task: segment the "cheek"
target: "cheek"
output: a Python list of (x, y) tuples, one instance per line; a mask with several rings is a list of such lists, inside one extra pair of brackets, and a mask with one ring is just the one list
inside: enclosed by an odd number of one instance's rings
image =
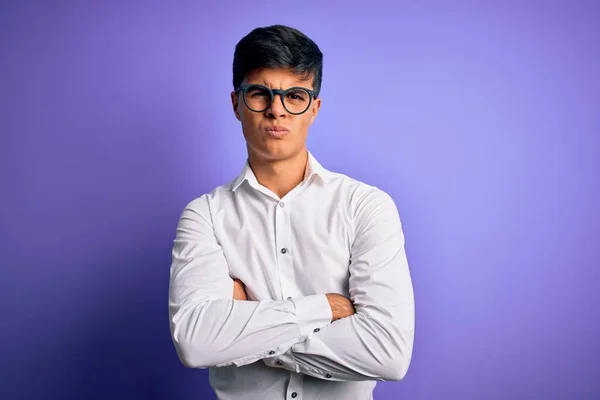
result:
[(310, 116), (306, 115), (307, 116), (303, 116), (298, 122), (298, 125), (297, 125), (300, 132), (303, 136), (307, 135), (311, 120)]
[(256, 136), (256, 132), (260, 131), (259, 130), (260, 122), (260, 115), (256, 113), (251, 112), (247, 110), (240, 110), (240, 119), (244, 135), (247, 136)]

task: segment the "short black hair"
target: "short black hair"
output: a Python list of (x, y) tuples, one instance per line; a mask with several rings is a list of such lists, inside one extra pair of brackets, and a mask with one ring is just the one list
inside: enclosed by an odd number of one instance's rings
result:
[(254, 70), (262, 68), (288, 68), (308, 79), (313, 78), (313, 89), (316, 98), (320, 91), (322, 78), (323, 55), (316, 43), (298, 30), (284, 25), (273, 25), (266, 27), (260, 27), (253, 30), (239, 41), (235, 48), (233, 64), (233, 85), (235, 90), (239, 87), (246, 76)]

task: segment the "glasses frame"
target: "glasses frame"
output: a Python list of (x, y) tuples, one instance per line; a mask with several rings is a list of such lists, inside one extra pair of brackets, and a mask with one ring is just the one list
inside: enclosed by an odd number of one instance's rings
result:
[[(266, 86), (258, 84), (251, 84), (247, 85), (243, 85), (239, 87), (234, 91), (236, 94), (242, 90), (242, 95), (245, 106), (251, 111), (255, 112), (260, 113), (265, 111), (271, 107), (275, 97), (275, 95), (279, 95), (281, 99), (283, 107), (289, 114), (294, 115), (300, 115), (305, 113), (310, 107), (312, 103), (313, 99), (318, 98), (314, 91), (303, 87), (297, 86), (288, 88), (284, 90), (278, 89), (272, 89)], [(299, 89), (308, 92), (309, 96), (309, 102), (305, 110), (301, 112), (295, 113), (290, 111), (286, 106), (284, 98), (287, 93), (294, 90), (298, 90)], [(260, 110), (256, 110), (252, 108), (247, 104), (246, 100), (246, 96), (247, 90), (252, 87), (256, 87), (263, 88), (270, 93), (270, 100), (268, 104), (264, 109)]]

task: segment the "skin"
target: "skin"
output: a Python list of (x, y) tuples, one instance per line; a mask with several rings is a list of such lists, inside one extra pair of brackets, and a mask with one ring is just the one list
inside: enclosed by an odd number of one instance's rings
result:
[[(301, 115), (290, 115), (283, 106), (280, 96), (276, 96), (270, 108), (261, 113), (253, 112), (247, 108), (240, 93), (231, 92), (231, 100), (235, 116), (241, 123), (242, 129), (247, 145), (249, 163), (259, 183), (269, 189), (281, 198), (303, 181), (308, 155), (306, 145), (309, 128), (317, 117), (321, 104), (321, 98), (313, 99), (310, 108)], [(263, 68), (250, 72), (241, 84), (260, 84), (273, 89), (285, 89), (296, 86), (313, 89), (312, 81), (285, 68)], [(352, 302), (341, 294), (326, 293), (332, 312), (332, 321), (352, 315), (355, 311)], [(249, 300), (244, 285), (239, 279), (234, 279), (233, 300)], [(280, 138), (268, 134), (268, 129), (274, 126), (285, 127), (289, 132)]]
[[(241, 123), (243, 132), (247, 145), (249, 163), (260, 184), (268, 188), (281, 198), (302, 181), (307, 159), (306, 141), (309, 128), (317, 117), (321, 104), (321, 98), (313, 99), (310, 109), (301, 115), (293, 115), (288, 113), (283, 106), (280, 96), (276, 96), (270, 108), (261, 113), (251, 111), (245, 106), (241, 93), (237, 94), (232, 92), (231, 97), (234, 114)], [(268, 67), (251, 72), (241, 84), (261, 84), (274, 89), (286, 89), (290, 87), (297, 86), (313, 89), (312, 80), (303, 79), (304, 77), (284, 68), (272, 69)], [(274, 125), (286, 128), (290, 131), (285, 137), (275, 138), (267, 134), (267, 129)]]

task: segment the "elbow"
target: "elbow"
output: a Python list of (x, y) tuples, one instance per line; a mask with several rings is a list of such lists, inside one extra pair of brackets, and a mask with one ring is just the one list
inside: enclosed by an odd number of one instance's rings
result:
[(400, 352), (394, 352), (392, 357), (390, 357), (386, 360), (380, 360), (379, 365), (379, 371), (374, 371), (379, 380), (384, 381), (400, 381), (406, 376), (410, 363), (411, 356)]
[(218, 354), (213, 345), (201, 335), (202, 332), (194, 328), (194, 324), (190, 324), (189, 320), (179, 315), (171, 318), (170, 326), (172, 340), (179, 358), (183, 365), (187, 368), (197, 368), (201, 369), (213, 367), (219, 363)]
[(410, 362), (410, 360), (402, 359), (395, 359), (385, 364), (384, 368), (380, 373), (381, 380), (386, 381), (398, 381), (402, 380), (406, 376)]
[(207, 361), (202, 355), (204, 352), (200, 349), (195, 348), (191, 343), (184, 341), (175, 341), (175, 345), (178, 356), (182, 364), (187, 368), (207, 368)]
[(413, 347), (413, 336), (412, 332), (398, 338), (390, 349), (386, 361), (381, 363), (382, 369), (380, 372), (380, 378), (385, 381), (399, 381), (405, 378), (411, 362)]
[(389, 381), (399, 381), (405, 378), (411, 362), (412, 356), (414, 337), (414, 326), (406, 326), (393, 324), (383, 323), (373, 318), (366, 317), (363, 320), (371, 324), (370, 330), (374, 332), (373, 346), (368, 346), (371, 359), (365, 364), (371, 366), (364, 375), (368, 380)]
[(196, 341), (183, 337), (183, 335), (177, 336), (173, 335), (173, 340), (179, 359), (186, 368), (194, 368), (203, 369), (213, 367), (219, 363), (216, 352), (209, 346), (195, 343)]

